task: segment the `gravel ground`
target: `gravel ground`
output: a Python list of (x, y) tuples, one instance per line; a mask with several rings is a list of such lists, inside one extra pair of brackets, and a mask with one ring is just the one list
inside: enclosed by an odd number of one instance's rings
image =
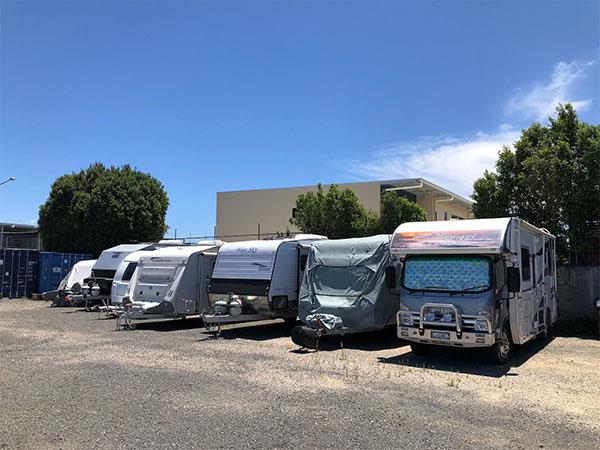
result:
[(291, 448), (526, 448), (600, 448), (600, 341), (560, 337), (546, 345), (537, 341), (517, 350), (512, 368), (501, 368), (488, 364), (482, 351), (436, 350), (426, 357), (413, 356), (408, 346), (388, 331), (327, 340), (319, 352), (300, 352), (290, 340), (283, 322), (228, 326), (218, 341), (204, 333), (197, 320), (145, 322), (134, 331), (115, 331), (114, 320), (99, 320), (97, 314), (73, 309), (50, 309), (47, 303), (24, 300), (0, 300), (0, 448)]

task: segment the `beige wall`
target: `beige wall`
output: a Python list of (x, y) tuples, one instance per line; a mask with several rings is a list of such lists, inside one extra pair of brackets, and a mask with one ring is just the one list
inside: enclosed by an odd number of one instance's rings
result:
[[(258, 224), (260, 224), (260, 230), (262, 237), (270, 233), (283, 232), (289, 229), (292, 233), (299, 231), (289, 222), (298, 194), (316, 190), (316, 186), (306, 186), (289, 188), (225, 192), (217, 192), (217, 208), (216, 235), (227, 241), (235, 241), (253, 239), (258, 238)], [(438, 220), (444, 220), (444, 211), (448, 211), (448, 219), (453, 214), (463, 218), (469, 218), (469, 210), (455, 203), (447, 202), (438, 202), (434, 204), (434, 200), (431, 194), (419, 194), (416, 202), (427, 211), (429, 220), (436, 220), (434, 208), (438, 211)], [(352, 189), (366, 209), (379, 213), (381, 183), (377, 182), (364, 182), (361, 183), (340, 184), (340, 187)], [(324, 189), (328, 189), (328, 185), (323, 185)]]
[[(258, 234), (258, 223), (262, 234), (284, 232), (288, 229), (293, 233), (299, 230), (289, 223), (293, 208), (295, 207), (298, 194), (316, 190), (316, 186), (306, 186), (289, 188), (224, 192), (217, 192), (217, 208), (216, 235), (228, 241), (251, 239), (256, 238)], [(376, 182), (340, 184), (339, 187), (352, 189), (366, 209), (370, 209), (379, 213), (380, 185)], [(232, 235), (250, 235), (245, 237), (233, 238)], [(326, 191), (328, 185), (322, 185)]]

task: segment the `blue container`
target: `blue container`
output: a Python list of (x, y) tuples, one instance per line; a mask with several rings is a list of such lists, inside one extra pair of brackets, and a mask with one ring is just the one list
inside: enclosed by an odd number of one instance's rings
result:
[(73, 265), (80, 261), (92, 259), (92, 256), (88, 254), (72, 253), (46, 252), (39, 252), (39, 283), (37, 292), (41, 293), (57, 289), (61, 281), (71, 269)]
[(0, 278), (1, 282), (0, 289), (0, 296), (9, 298), (30, 297), (32, 293), (37, 289), (38, 274), (39, 252), (35, 250), (3, 249), (0, 252)]

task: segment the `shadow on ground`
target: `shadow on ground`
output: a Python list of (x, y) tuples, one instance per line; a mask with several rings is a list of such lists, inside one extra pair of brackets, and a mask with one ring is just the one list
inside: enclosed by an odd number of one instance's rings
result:
[(488, 359), (487, 349), (474, 349), (434, 346), (427, 355), (419, 356), (411, 352), (393, 357), (386, 358), (382, 357), (378, 358), (380, 363), (436, 370), (498, 378), (504, 376), (518, 376), (518, 374), (509, 372), (512, 368), (519, 367), (544, 348), (551, 341), (536, 339), (524, 345), (515, 347), (510, 363), (505, 365), (495, 365)]
[[(229, 340), (236, 339), (244, 339), (258, 341), (262, 341), (289, 336), (292, 328), (284, 322), (280, 321), (272, 321), (267, 322), (250, 322), (235, 324), (224, 325), (217, 339), (225, 339)], [(216, 334), (205, 331), (205, 338), (200, 340), (214, 339)]]
[(146, 330), (162, 332), (169, 332), (193, 329), (199, 329), (204, 327), (203, 320), (199, 317), (190, 317), (192, 318), (180, 319), (153, 320), (141, 321), (134, 321), (136, 331), (137, 330)]
[[(409, 344), (405, 341), (401, 340), (396, 336), (396, 327), (390, 327), (385, 329), (371, 332), (355, 333), (344, 335), (340, 335), (324, 336), (319, 339), (318, 351), (334, 351), (343, 348), (370, 351), (377, 351), (398, 348)], [(292, 351), (293, 353), (302, 354), (314, 352), (316, 350), (299, 348)]]

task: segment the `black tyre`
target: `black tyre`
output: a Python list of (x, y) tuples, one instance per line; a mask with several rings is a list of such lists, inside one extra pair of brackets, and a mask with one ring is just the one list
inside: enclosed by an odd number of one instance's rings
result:
[(500, 337), (496, 341), (493, 346), (489, 348), (489, 354), (490, 358), (495, 364), (500, 365), (506, 364), (510, 359), (512, 355), (513, 347), (512, 341), (510, 336), (510, 332), (507, 323), (503, 328)]
[(296, 326), (297, 322), (297, 318), (295, 317), (293, 318), (284, 318), (285, 326), (291, 329)]
[(412, 353), (416, 355), (424, 355), (428, 354), (431, 348), (431, 346), (427, 344), (417, 343), (411, 343), (410, 345)]
[(551, 312), (549, 308), (547, 308), (545, 313), (544, 322), (545, 330), (544, 328), (543, 337), (544, 339), (549, 341), (553, 339), (554, 337), (555, 328), (553, 323), (552, 322)]
[(299, 325), (293, 328), (291, 332), (291, 338), (294, 343), (299, 346), (312, 349), (315, 349), (316, 347), (317, 336), (316, 331), (304, 326)]

